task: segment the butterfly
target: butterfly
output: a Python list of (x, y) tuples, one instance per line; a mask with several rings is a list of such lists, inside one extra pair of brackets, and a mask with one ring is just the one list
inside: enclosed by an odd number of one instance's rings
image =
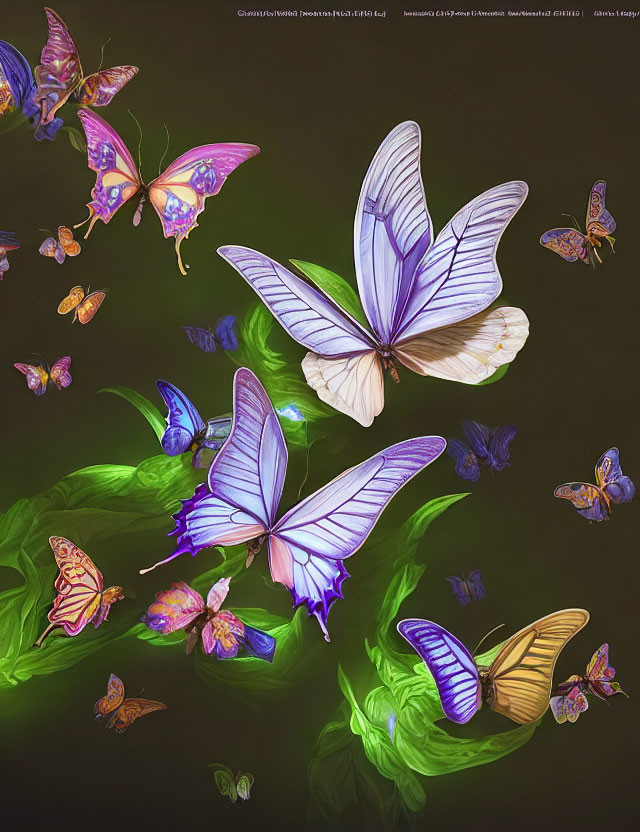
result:
[(207, 353), (211, 353), (215, 352), (218, 346), (227, 351), (235, 351), (238, 347), (238, 342), (234, 327), (237, 321), (237, 317), (233, 315), (229, 315), (222, 318), (217, 322), (214, 331), (208, 328), (203, 328), (191, 326), (186, 326), (182, 327), (190, 342), (197, 345), (202, 352)]
[(463, 724), (470, 720), (485, 700), (491, 709), (521, 724), (532, 723), (541, 717), (548, 707), (554, 667), (560, 652), (570, 639), (586, 625), (590, 616), (585, 609), (566, 609), (547, 615), (523, 629), (506, 641), (489, 667), (477, 666), (472, 655), (458, 639), (437, 623), (421, 619), (405, 619), (397, 624), (398, 631), (409, 643), (424, 662), (434, 679), (445, 716), (453, 722)]
[(560, 725), (567, 721), (572, 723), (576, 721), (581, 713), (588, 709), (587, 692), (601, 699), (620, 693), (626, 696), (619, 683), (611, 681), (615, 676), (615, 669), (609, 665), (608, 658), (609, 645), (605, 643), (594, 653), (588, 665), (584, 676), (572, 675), (556, 689), (555, 694), (550, 700), (550, 706), (556, 720)]
[(125, 65), (99, 71), (84, 78), (78, 51), (65, 23), (55, 11), (45, 7), (49, 32), (47, 42), (41, 53), (41, 64), (35, 68), (36, 87), (36, 102), (40, 107), (42, 115), (42, 123), (46, 125), (52, 121), (58, 109), (63, 106), (72, 94), (81, 105), (102, 106), (108, 105), (113, 98), (138, 72), (138, 67)]
[(140, 193), (140, 200), (133, 219), (134, 227), (140, 224), (144, 204), (148, 199), (154, 207), (161, 221), (165, 239), (173, 235), (176, 239), (175, 247), (181, 274), (186, 275), (180, 253), (180, 244), (198, 224), (197, 217), (204, 210), (206, 198), (218, 194), (227, 177), (243, 162), (260, 152), (260, 148), (251, 144), (229, 142), (199, 146), (178, 157), (165, 171), (148, 185), (143, 184), (141, 176), (124, 142), (109, 124), (90, 110), (82, 108), (77, 112), (86, 134), (89, 168), (97, 173), (96, 184), (91, 193), (92, 200), (87, 205), (89, 210), (87, 238), (98, 218), (106, 225), (123, 203)]
[(631, 479), (622, 473), (619, 458), (619, 452), (617, 448), (611, 448), (602, 455), (595, 468), (596, 485), (583, 482), (571, 482), (558, 486), (554, 491), (554, 496), (569, 500), (580, 515), (591, 521), (599, 522), (609, 519), (611, 511), (611, 503), (618, 504), (628, 502), (632, 499), (635, 493), (635, 487)]
[(76, 636), (92, 621), (96, 629), (107, 619), (111, 605), (124, 597), (122, 586), (114, 586), (103, 591), (103, 579), (100, 572), (88, 556), (72, 542), (62, 537), (52, 536), (49, 541), (60, 571), (55, 583), (57, 594), (53, 608), (48, 614), (49, 624), (34, 646), (40, 647), (47, 636), (52, 630), (62, 627), (67, 636)]
[(227, 415), (208, 420), (206, 424), (188, 397), (174, 385), (162, 380), (157, 380), (156, 385), (168, 409), (166, 420), (167, 426), (161, 439), (161, 445), (167, 455), (176, 456), (189, 450), (193, 451), (193, 465), (197, 468), (208, 468), (216, 453), (220, 450), (230, 433), (232, 420)]
[(485, 426), (473, 420), (463, 420), (462, 427), (467, 441), (455, 438), (448, 441), (447, 452), (455, 461), (455, 473), (462, 478), (475, 482), (481, 478), (481, 467), (493, 472), (502, 470), (509, 465), (509, 446), (517, 432), (517, 427), (513, 425), (491, 428)]
[(36, 85), (30, 65), (24, 56), (14, 47), (6, 41), (0, 40), (0, 116), (10, 113), (17, 109), (28, 119), (30, 126), (34, 128), (34, 138), (39, 141), (46, 139), (52, 141), (64, 122), (61, 118), (53, 118), (48, 124), (43, 124), (41, 111), (36, 99)]
[(555, 228), (544, 233), (540, 239), (542, 245), (558, 254), (564, 259), (571, 262), (581, 259), (584, 263), (596, 265), (592, 253), (599, 263), (603, 263), (596, 249), (602, 246), (602, 237), (610, 243), (612, 250), (616, 239), (611, 236), (616, 228), (615, 220), (605, 207), (606, 182), (599, 180), (594, 185), (591, 191), (588, 204), (586, 218), (586, 234), (575, 228)]
[(85, 293), (81, 286), (76, 286), (71, 289), (69, 293), (59, 304), (57, 310), (58, 314), (64, 315), (74, 310), (73, 324), (77, 319), (82, 324), (87, 324), (93, 319), (106, 297), (106, 292), (103, 290), (91, 292), (85, 295)]
[(73, 237), (73, 232), (67, 227), (63, 226), (59, 226), (58, 231), (58, 241), (53, 237), (49, 237), (44, 240), (39, 249), (40, 254), (47, 257), (54, 257), (56, 261), (60, 264), (64, 262), (67, 256), (73, 257), (78, 255), (81, 251), (81, 246)]
[(215, 768), (214, 779), (221, 795), (229, 798), (232, 803), (236, 802), (238, 798), (246, 802), (250, 797), (250, 792), (254, 782), (254, 777), (250, 773), (234, 775), (228, 767), (221, 764), (211, 764), (207, 767)]
[(149, 628), (165, 635), (184, 629), (188, 635), (186, 653), (191, 654), (200, 638), (204, 653), (219, 659), (230, 659), (242, 655), (249, 655), (272, 662), (276, 645), (275, 638), (264, 631), (246, 625), (230, 611), (220, 609), (227, 595), (231, 578), (222, 578), (211, 587), (205, 602), (201, 595), (182, 581), (170, 584), (172, 589), (156, 593), (156, 600), (141, 619)]
[(174, 517), (176, 523), (177, 547), (171, 555), (148, 569), (141, 570), (141, 575), (187, 551), (193, 555), (209, 546), (248, 543), (247, 567), (267, 542), (271, 578), (289, 589), (295, 607), (305, 604), (309, 613), (315, 615), (328, 642), (326, 623), (331, 604), (342, 595), (341, 585), (349, 575), (342, 562), (363, 545), (386, 505), (405, 483), (439, 456), (447, 445), (443, 437), (429, 436), (407, 440), (385, 449), (359, 465), (351, 468), (291, 509), (280, 520), (276, 519), (287, 469), (287, 448), (278, 418), (263, 386), (248, 368), (239, 368), (234, 377), (233, 423), (229, 437), (213, 461), (208, 473), (208, 484), (201, 484)]
[(28, 388), (31, 391), (37, 396), (41, 396), (45, 393), (52, 381), (59, 390), (70, 386), (72, 381), (72, 377), (69, 371), (72, 360), (70, 356), (64, 356), (54, 363), (50, 369), (44, 360), (41, 364), (36, 366), (22, 363), (14, 363), (14, 367), (26, 377)]
[(0, 231), (0, 280), (2, 280), (5, 273), (10, 269), (10, 264), (6, 254), (10, 251), (21, 248), (21, 244), (16, 235), (12, 232), (4, 232)]
[(362, 325), (331, 298), (267, 256), (246, 247), (224, 246), (217, 250), (253, 288), (287, 332), (309, 351), (301, 363), (307, 382), (323, 401), (368, 427), (384, 407), (384, 370), (399, 382), (395, 360), (417, 373), (476, 385), (492, 375), (499, 366), (511, 362), (528, 337), (528, 319), (521, 309), (510, 307), (488, 308), (501, 292), (502, 281), (496, 265), (496, 251), (502, 233), (525, 200), (528, 190), (525, 182), (510, 182), (488, 190), (459, 211), (434, 240), (420, 173), (420, 128), (411, 121), (400, 124), (387, 136), (376, 153), (364, 179), (355, 217), (355, 267), (360, 298), (371, 330)]
[(167, 705), (158, 701), (140, 698), (124, 698), (125, 689), (122, 680), (112, 673), (109, 678), (106, 695), (98, 700), (94, 707), (94, 714), (96, 719), (101, 719), (110, 716), (107, 726), (108, 730), (114, 728), (117, 733), (123, 733), (137, 718), (153, 711), (166, 710)]
[(459, 604), (465, 606), (472, 600), (481, 600), (485, 598), (485, 588), (481, 579), (481, 570), (472, 570), (466, 579), (463, 572), (462, 578), (455, 576), (446, 577), (445, 579), (452, 587), (455, 597)]

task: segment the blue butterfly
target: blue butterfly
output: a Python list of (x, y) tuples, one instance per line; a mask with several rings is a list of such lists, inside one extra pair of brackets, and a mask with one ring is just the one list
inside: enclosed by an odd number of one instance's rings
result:
[(462, 578), (455, 576), (446, 577), (445, 580), (451, 585), (457, 601), (461, 605), (466, 605), (472, 600), (481, 600), (485, 598), (486, 591), (481, 578), (481, 569), (471, 571), (466, 579), (463, 572)]
[(190, 342), (195, 344), (205, 353), (212, 353), (216, 351), (217, 346), (228, 351), (234, 351), (238, 349), (238, 340), (234, 329), (237, 319), (233, 314), (222, 318), (217, 322), (213, 332), (212, 329), (189, 326), (182, 327)]
[(39, 141), (46, 139), (52, 142), (64, 122), (61, 118), (57, 117), (44, 126), (40, 125), (42, 116), (40, 108), (36, 102), (36, 85), (30, 65), (24, 56), (14, 47), (6, 41), (0, 40), (0, 91), (4, 93), (0, 108), (0, 115), (18, 107), (34, 129), (34, 138)]
[(176, 456), (189, 450), (193, 451), (193, 465), (197, 468), (207, 468), (228, 437), (231, 429), (232, 419), (226, 416), (218, 417), (205, 422), (187, 396), (175, 386), (163, 380), (156, 380), (157, 387), (169, 411), (166, 420), (167, 426), (161, 440), (162, 447), (167, 455)]
[(518, 431), (516, 425), (508, 425), (492, 428), (487, 427), (473, 420), (463, 420), (462, 427), (467, 441), (456, 438), (448, 440), (447, 452), (455, 461), (455, 473), (462, 478), (475, 482), (481, 477), (481, 466), (492, 471), (500, 471), (509, 465), (509, 446)]

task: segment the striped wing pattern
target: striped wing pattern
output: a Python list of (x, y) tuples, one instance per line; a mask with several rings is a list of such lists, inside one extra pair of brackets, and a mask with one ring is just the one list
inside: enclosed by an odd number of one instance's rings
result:
[(55, 583), (55, 588), (58, 593), (53, 608), (48, 615), (49, 621), (57, 626), (62, 626), (68, 636), (76, 636), (91, 621), (98, 609), (103, 585), (102, 576), (88, 556), (73, 543), (62, 537), (50, 537), (50, 544), (56, 558), (60, 571)]

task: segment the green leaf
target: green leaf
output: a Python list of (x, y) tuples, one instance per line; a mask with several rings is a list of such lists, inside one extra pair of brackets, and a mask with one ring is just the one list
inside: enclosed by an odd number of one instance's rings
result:
[(144, 396), (129, 388), (120, 386), (115, 387), (105, 388), (98, 390), (99, 394), (105, 392), (114, 394), (124, 399), (137, 408), (139, 412), (143, 415), (160, 441), (166, 427), (166, 423), (160, 412), (156, 406)]
[(511, 364), (503, 364), (489, 377), (475, 386), (482, 386), (492, 384), (502, 379), (507, 372)]
[(326, 294), (360, 323), (368, 329), (368, 324), (358, 297), (351, 285), (337, 274), (323, 267), (303, 261), (291, 259), (290, 262)]
[(62, 131), (67, 133), (69, 138), (70, 143), (74, 149), (81, 153), (84, 156), (87, 152), (86, 142), (84, 136), (78, 128), (66, 125), (61, 128)]

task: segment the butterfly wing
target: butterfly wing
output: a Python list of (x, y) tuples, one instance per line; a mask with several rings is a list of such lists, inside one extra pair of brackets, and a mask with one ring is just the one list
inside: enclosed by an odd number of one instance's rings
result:
[(587, 211), (586, 222), (587, 234), (599, 237), (606, 237), (612, 235), (616, 228), (616, 222), (605, 206), (606, 186), (606, 181), (599, 180), (594, 185), (591, 191)]
[(206, 654), (219, 659), (230, 659), (239, 656), (249, 656), (262, 659), (266, 661), (272, 662), (276, 644), (275, 638), (264, 631), (246, 625), (228, 610), (221, 610), (208, 621), (203, 630), (202, 635), (203, 650)]
[(95, 107), (108, 105), (116, 94), (140, 71), (134, 66), (124, 65), (99, 71), (83, 79), (80, 85), (75, 91), (75, 96), (82, 105)]
[(89, 235), (95, 222), (99, 219), (104, 223), (108, 223), (119, 208), (140, 190), (142, 183), (134, 161), (125, 144), (113, 128), (103, 119), (89, 109), (81, 108), (78, 113), (86, 136), (89, 168), (97, 173), (96, 183), (91, 193), (91, 202), (87, 204), (90, 212), (90, 223), (85, 238)]
[(601, 699), (619, 693), (624, 693), (617, 682), (613, 682), (615, 675), (615, 669), (609, 665), (608, 656), (609, 646), (606, 642), (594, 653), (586, 669), (586, 675), (589, 682), (589, 690)]
[(590, 245), (586, 236), (575, 229), (571, 228), (556, 228), (548, 231), (543, 234), (540, 239), (540, 244), (545, 247), (558, 254), (567, 261), (572, 262), (580, 259), (586, 263), (590, 263)]
[(97, 720), (111, 713), (121, 706), (124, 700), (125, 688), (121, 679), (112, 673), (109, 678), (106, 695), (97, 701), (94, 707), (94, 714)]
[(103, 587), (103, 581), (101, 573), (86, 554), (72, 542), (62, 537), (52, 536), (49, 541), (60, 571), (55, 583), (55, 588), (58, 594), (54, 602), (53, 608), (47, 616), (53, 627), (62, 627), (68, 636), (77, 636), (94, 617), (98, 611)]
[(35, 68), (35, 77), (37, 86), (36, 101), (41, 107), (43, 125), (51, 122), (56, 112), (66, 101), (82, 80), (82, 69), (77, 49), (65, 24), (56, 12), (49, 8), (45, 8), (48, 23), (49, 33), (47, 42), (41, 53), (41, 64)]
[(71, 257), (76, 256), (81, 252), (81, 247), (80, 243), (74, 240), (72, 231), (67, 227), (61, 225), (58, 229), (59, 246), (63, 249), (64, 254)]
[(52, 237), (48, 237), (43, 242), (39, 248), (39, 253), (44, 256), (55, 258), (58, 263), (62, 264), (66, 257), (64, 248), (59, 244), (57, 240)]
[(156, 385), (168, 409), (166, 420), (167, 426), (161, 440), (162, 449), (170, 456), (175, 456), (187, 451), (196, 437), (205, 431), (205, 424), (195, 407), (187, 396), (175, 386), (163, 380), (157, 380)]
[(191, 326), (184, 326), (182, 328), (191, 343), (196, 344), (203, 353), (213, 353), (216, 349), (216, 339), (214, 335), (209, 329)]
[(484, 585), (481, 578), (481, 570), (473, 570), (468, 574), (467, 582), (472, 600), (481, 600), (485, 598), (486, 593)]
[(235, 803), (237, 799), (237, 792), (234, 778), (230, 770), (226, 766), (218, 768), (214, 773), (214, 779), (221, 795), (229, 798), (232, 803)]
[(87, 324), (92, 320), (105, 299), (107, 294), (103, 291), (97, 291), (90, 294), (77, 306), (77, 318), (80, 324)]
[[(17, 106), (22, 110), (25, 116), (40, 119), (39, 109), (35, 104), (35, 83), (29, 63), (23, 55), (8, 42), (0, 39), (0, 83), (2, 107), (0, 111), (0, 115), (10, 112)], [(27, 105), (27, 110), (25, 113), (25, 105)]]
[(448, 439), (447, 448), (447, 452), (455, 463), (455, 473), (462, 478), (474, 482), (479, 481), (481, 474), (478, 459), (467, 443), (459, 439)]
[(148, 627), (165, 635), (185, 628), (200, 615), (205, 611), (205, 603), (202, 596), (184, 582), (180, 581), (171, 584), (171, 590), (156, 592), (156, 601), (151, 604), (141, 620)]
[(341, 585), (348, 576), (342, 561), (351, 556), (363, 545), (387, 504), (402, 486), (444, 452), (446, 441), (439, 436), (431, 436), (408, 440), (392, 446), (347, 471), (290, 510), (275, 526), (269, 542), (269, 562), (272, 578), (287, 587), (292, 594), (294, 607), (305, 604), (309, 613), (316, 616), (327, 641), (326, 622), (330, 607), (336, 599), (342, 597)]
[(62, 315), (67, 314), (78, 306), (84, 298), (85, 294), (81, 286), (75, 286), (70, 291), (68, 295), (58, 304), (57, 312)]
[(619, 452), (617, 448), (612, 448), (603, 454), (595, 467), (596, 481), (609, 500), (617, 504), (630, 501), (635, 493), (635, 487), (631, 479), (623, 474), (619, 459)]
[(43, 367), (30, 365), (22, 363), (15, 363), (14, 367), (26, 377), (28, 389), (38, 396), (42, 395), (46, 392), (49, 375)]
[(359, 292), (368, 321), (382, 343), (387, 344), (391, 342), (395, 327), (410, 293), (416, 268), (431, 242), (431, 221), (428, 213), (420, 170), (421, 135), (417, 123), (409, 121), (396, 126), (383, 141), (370, 164), (362, 186), (355, 216), (354, 239), (355, 266)]
[(226, 179), (239, 165), (260, 152), (260, 148), (252, 144), (236, 143), (220, 143), (197, 147), (177, 158), (148, 188), (149, 198), (160, 218), (165, 238), (172, 236), (176, 238), (175, 248), (181, 273), (186, 275), (180, 254), (180, 244), (198, 224), (197, 217), (204, 210), (206, 199), (220, 191)]
[(471, 449), (475, 455), (484, 461), (488, 456), (489, 452), (490, 430), (488, 427), (474, 420), (467, 419), (462, 422), (463, 431)]
[(585, 626), (589, 619), (589, 612), (581, 609), (565, 609), (544, 617), (518, 632), (507, 641), (492, 663), (488, 673), (488, 700), (491, 708), (520, 724), (532, 723), (541, 717), (549, 705), (553, 673), (556, 661), (561, 651), (571, 638)]
[(481, 706), (482, 693), (478, 670), (472, 656), (464, 645), (454, 636), (436, 623), (421, 619), (404, 619), (397, 624), (397, 629), (401, 636), (407, 640), (426, 665), (436, 684), (445, 716), (453, 722), (463, 724), (470, 720)]
[(598, 522), (609, 519), (610, 514), (609, 501), (606, 495), (596, 486), (585, 482), (573, 482), (560, 485), (554, 491), (554, 496), (560, 498), (569, 500), (579, 514), (589, 520)]
[(238, 796), (243, 800), (247, 801), (250, 797), (250, 792), (254, 782), (254, 778), (252, 774), (246, 773), (237, 776), (235, 783)]
[(215, 336), (223, 349), (229, 351), (234, 351), (238, 349), (238, 339), (234, 328), (238, 318), (234, 315), (223, 316), (216, 324), (215, 329)]
[(465, 606), (470, 602), (471, 596), (469, 588), (465, 580), (456, 576), (447, 576), (445, 579), (450, 585), (459, 604)]
[(72, 360), (70, 356), (64, 356), (54, 363), (51, 369), (50, 375), (51, 379), (55, 384), (58, 389), (62, 389), (71, 385), (72, 377), (69, 371)]
[[(555, 719), (558, 724), (562, 724), (568, 721), (572, 723), (576, 722), (581, 713), (588, 709), (588, 702), (587, 697), (578, 685), (574, 685), (566, 695), (551, 697), (549, 704)], [(565, 685), (573, 681), (579, 681), (580, 677), (572, 676), (564, 683)]]
[(513, 425), (506, 425), (490, 429), (490, 439), (489, 443), (487, 465), (491, 470), (500, 471), (509, 465), (510, 455), (509, 447), (517, 433), (517, 426)]
[(220, 609), (228, 593), (231, 579), (230, 577), (226, 577), (219, 580), (211, 587), (207, 596), (206, 605), (207, 609), (216, 614)]
[(218, 253), (233, 266), (254, 290), (291, 337), (310, 351), (301, 364), (307, 380), (323, 401), (367, 427), (384, 407), (384, 395), (382, 371), (375, 349), (377, 343), (366, 330), (327, 296), (275, 261), (255, 250), (238, 246), (225, 246), (218, 249)]
[(114, 729), (118, 733), (122, 733), (138, 718), (154, 711), (165, 710), (167, 706), (163, 703), (158, 701), (140, 698), (130, 698), (125, 700), (122, 704), (110, 719), (107, 728)]

